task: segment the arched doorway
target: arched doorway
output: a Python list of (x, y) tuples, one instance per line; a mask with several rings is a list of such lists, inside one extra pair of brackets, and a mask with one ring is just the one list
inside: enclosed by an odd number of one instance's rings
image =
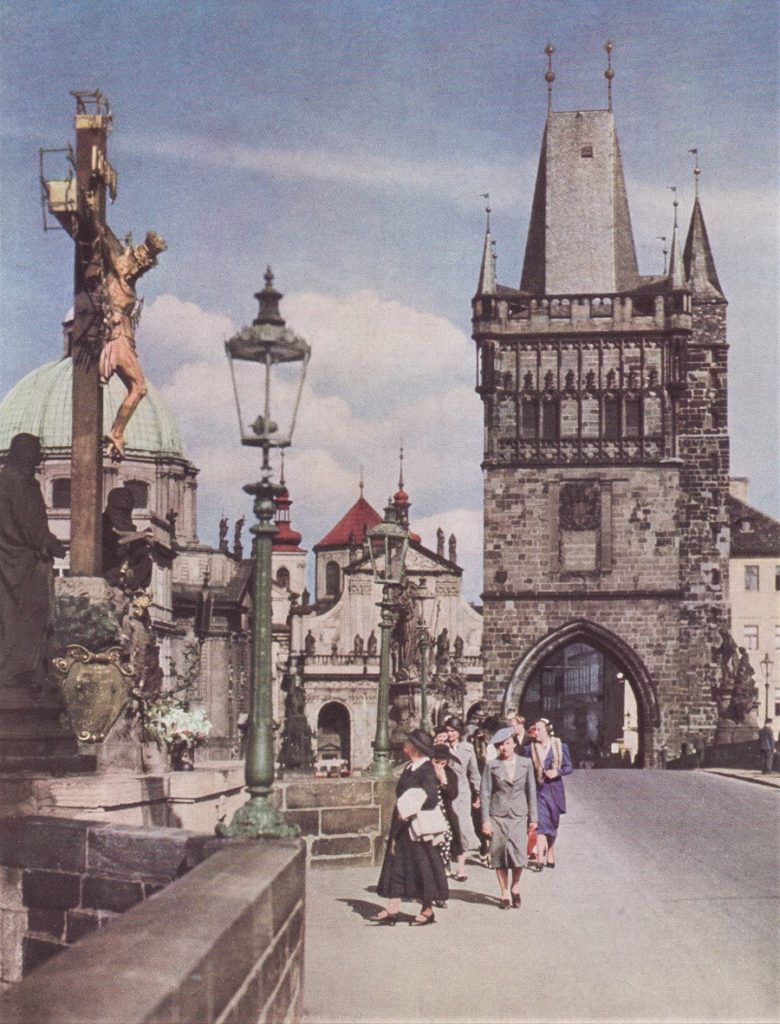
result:
[(583, 620), (570, 624), (545, 638), (519, 662), (507, 689), (503, 709), (504, 716), (520, 711), (529, 722), (538, 717), (550, 718), (557, 734), (568, 745), (575, 766), (612, 767), (643, 766), (653, 763), (652, 728), (658, 724), (658, 709), (654, 691), (641, 660), (623, 641), (603, 628)]
[(346, 706), (340, 702), (332, 701), (323, 705), (318, 714), (317, 727), (317, 763), (319, 767), (332, 760), (336, 764), (342, 761), (346, 763), (347, 768), (351, 768), (351, 732), (350, 713)]

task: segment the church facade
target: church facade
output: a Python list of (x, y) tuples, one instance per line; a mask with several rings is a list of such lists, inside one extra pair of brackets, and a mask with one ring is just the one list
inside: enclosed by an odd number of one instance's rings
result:
[(720, 630), (728, 627), (728, 557), (729, 553), (726, 301), (719, 283), (697, 195), (683, 251), (675, 222), (668, 272), (654, 277), (639, 275), (614, 116), (611, 110), (550, 111), (545, 125), (522, 274), (517, 288), (497, 283), (489, 223), (477, 293), (473, 300), (473, 336), (478, 350), (478, 390), (484, 406), (484, 664), (486, 700), (496, 710), (549, 715), (579, 762), (601, 759), (630, 731), (641, 763), (655, 766), (691, 728), (711, 736), (718, 718), (711, 687), (718, 686)]

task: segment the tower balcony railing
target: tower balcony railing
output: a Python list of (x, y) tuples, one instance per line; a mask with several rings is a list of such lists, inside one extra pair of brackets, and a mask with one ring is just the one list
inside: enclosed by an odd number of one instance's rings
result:
[(691, 296), (686, 290), (656, 294), (616, 293), (552, 295), (534, 297), (518, 294), (481, 295), (474, 299), (474, 319), (484, 327), (527, 332), (538, 330), (570, 330), (681, 329), (690, 328)]

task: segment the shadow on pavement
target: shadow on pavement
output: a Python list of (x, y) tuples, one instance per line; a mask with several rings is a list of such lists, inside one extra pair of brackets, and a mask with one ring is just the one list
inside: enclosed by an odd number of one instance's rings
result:
[(367, 921), (374, 915), (383, 909), (383, 905), (378, 903), (373, 903), (359, 899), (354, 899), (344, 898), (337, 901), (347, 904), (352, 911), (360, 916)]

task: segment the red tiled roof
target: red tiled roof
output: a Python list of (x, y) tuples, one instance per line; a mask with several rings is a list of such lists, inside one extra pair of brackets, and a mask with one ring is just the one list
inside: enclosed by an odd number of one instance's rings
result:
[(318, 544), (313, 547), (315, 551), (325, 548), (350, 547), (350, 536), (357, 545), (363, 541), (364, 531), (372, 528), (382, 522), (382, 516), (361, 496), (343, 517)]

